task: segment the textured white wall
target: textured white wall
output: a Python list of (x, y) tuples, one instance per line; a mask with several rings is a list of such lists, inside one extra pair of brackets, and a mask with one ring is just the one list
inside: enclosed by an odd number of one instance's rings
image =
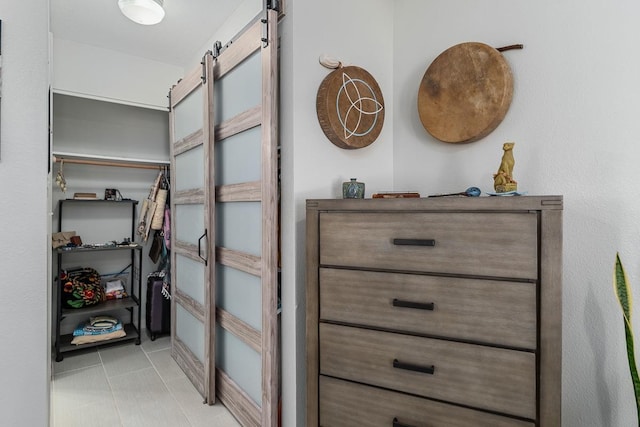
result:
[(3, 273), (0, 285), (3, 295), (0, 305), (0, 340), (3, 350), (0, 359), (0, 412), (3, 426), (48, 426), (48, 398), (49, 348), (47, 312), (47, 249), (51, 243), (47, 239), (48, 222), (47, 189), (47, 133), (48, 61), (48, 0), (38, 0), (23, 2), (0, 0), (0, 17), (2, 21), (2, 105), (0, 155), (0, 269)]
[(181, 67), (133, 56), (110, 50), (62, 39), (53, 38), (53, 77), (52, 86), (54, 90), (61, 93), (98, 99), (114, 102), (166, 110), (168, 106), (167, 96), (170, 88), (183, 74)]
[[(457, 0), (446, 1), (396, 0), (394, 27), (394, 175), (397, 188), (415, 188), (425, 194), (463, 190), (472, 184), (491, 191), (493, 174), (499, 165), (502, 142), (515, 140), (515, 176), (521, 189), (533, 194), (564, 194), (563, 399), (563, 426), (633, 426), (636, 414), (626, 358), (622, 318), (612, 290), (612, 270), (616, 251), (620, 251), (638, 301), (640, 297), (640, 204), (636, 192), (640, 178), (638, 137), (640, 124), (640, 57), (638, 51), (640, 3), (629, 0), (609, 2), (601, 0), (520, 2)], [(424, 131), (416, 111), (418, 85), (428, 65), (442, 50), (463, 41), (481, 41), (496, 47), (523, 42), (525, 50), (504, 52), (516, 79), (513, 102), (504, 122), (486, 138), (470, 144), (456, 146), (436, 141)], [(640, 331), (640, 324), (635, 320), (636, 331)]]
[[(366, 183), (366, 195), (392, 188), (393, 125), (394, 117), (392, 89), (393, 54), (392, 33), (393, 2), (388, 0), (332, 0), (320, 2), (312, 0), (287, 1), (287, 13), (281, 27), (281, 117), (282, 173), (282, 335), (283, 426), (304, 426), (304, 392), (305, 358), (304, 350), (305, 324), (305, 200), (309, 198), (330, 198), (341, 197), (341, 183), (354, 176)], [(323, 52), (343, 61), (347, 65), (357, 65), (369, 71), (376, 79), (385, 97), (386, 109), (385, 124), (378, 139), (368, 147), (356, 150), (343, 150), (334, 145), (324, 136), (317, 119), (315, 105), (318, 86), (330, 71), (319, 64), (318, 59)]]
[[(203, 45), (193, 51), (192, 58), (188, 63), (183, 64), (185, 73), (189, 72), (199, 64), (205, 52), (212, 49), (215, 42), (220, 41), (224, 45), (234, 38), (241, 30), (259, 14), (263, 6), (263, 0), (244, 0), (238, 7), (225, 21), (219, 28), (212, 28), (213, 33), (209, 40)], [(194, 47), (187, 47), (190, 49)]]

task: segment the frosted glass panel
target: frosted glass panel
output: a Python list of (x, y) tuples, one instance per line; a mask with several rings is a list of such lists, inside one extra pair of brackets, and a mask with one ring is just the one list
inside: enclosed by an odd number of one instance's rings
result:
[(203, 128), (203, 106), (202, 87), (199, 86), (182, 100), (179, 104), (174, 107), (175, 118), (174, 125), (174, 141), (178, 141), (198, 130)]
[(204, 324), (193, 316), (188, 311), (178, 304), (176, 304), (176, 334), (179, 339), (184, 342), (186, 346), (190, 349), (199, 360), (204, 363)]
[(240, 113), (256, 106), (261, 105), (262, 101), (261, 51), (259, 50), (226, 75), (220, 79), (216, 81), (215, 91), (215, 123), (218, 124), (235, 116)]
[(220, 368), (246, 392), (257, 405), (261, 406), (261, 356), (245, 344), (231, 333), (217, 325), (216, 340), (216, 366)]
[[(197, 245), (199, 239), (204, 232), (204, 205), (200, 204), (192, 204), (188, 205), (176, 205), (174, 214), (176, 239), (188, 243)], [(205, 239), (203, 239), (203, 250), (204, 248)], [(202, 255), (205, 256), (204, 252)]]
[(259, 256), (261, 255), (262, 221), (261, 202), (229, 202), (229, 203), (216, 203), (216, 246), (221, 246), (227, 248), (236, 250)]
[(216, 182), (219, 185), (224, 185), (261, 180), (261, 127), (256, 127), (223, 140), (215, 142)]
[(203, 188), (205, 180), (204, 176), (204, 146), (200, 145), (175, 157), (175, 172), (172, 177), (174, 189), (178, 191), (199, 188)]
[(216, 264), (216, 300), (217, 306), (229, 312), (260, 331), (262, 319), (261, 314), (262, 307), (261, 284), (260, 278), (227, 266)]
[(176, 278), (177, 282), (174, 286), (188, 295), (198, 302), (203, 305), (205, 304), (205, 283), (204, 285), (205, 268), (204, 264), (178, 254), (176, 254), (176, 265), (172, 267), (176, 269)]

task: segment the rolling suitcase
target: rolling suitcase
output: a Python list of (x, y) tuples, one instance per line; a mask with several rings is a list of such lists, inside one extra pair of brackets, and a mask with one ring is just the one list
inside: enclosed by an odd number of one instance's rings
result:
[(158, 335), (169, 333), (171, 324), (170, 319), (171, 305), (170, 296), (168, 290), (168, 283), (165, 284), (164, 277), (164, 273), (159, 272), (149, 274), (147, 281), (146, 308), (146, 328), (151, 340), (154, 341)]

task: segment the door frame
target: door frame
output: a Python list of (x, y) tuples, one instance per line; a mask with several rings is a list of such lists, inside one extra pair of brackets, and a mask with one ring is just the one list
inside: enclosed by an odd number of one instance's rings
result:
[[(201, 65), (192, 70), (187, 76), (172, 87), (169, 93), (170, 112), (169, 121), (171, 170), (176, 174), (176, 156), (203, 145), (204, 157), (204, 180), (202, 189), (190, 189), (172, 192), (170, 205), (174, 219), (171, 223), (171, 279), (173, 297), (171, 307), (171, 352), (172, 356), (203, 397), (206, 404), (215, 404), (215, 290), (213, 286), (215, 275), (215, 263), (211, 261), (215, 236), (215, 223), (214, 212), (210, 208), (214, 188), (213, 175), (214, 159), (212, 149), (214, 135), (213, 126), (213, 81), (212, 77), (213, 61), (212, 53), (208, 52), (203, 57)], [(176, 226), (176, 205), (202, 204), (204, 209), (204, 249), (196, 244), (177, 241)], [(202, 90), (202, 103), (203, 125), (201, 129), (195, 131), (175, 142), (175, 107), (198, 88)], [(181, 292), (177, 285), (176, 260), (177, 254), (196, 262), (203, 263), (205, 267), (204, 288), (204, 304), (199, 303), (185, 293)], [(204, 325), (204, 359), (202, 363), (177, 336), (176, 327), (176, 305), (180, 305)], [(207, 257), (202, 257), (202, 248)]]
[[(170, 119), (172, 169), (175, 173), (175, 144), (181, 150), (187, 150), (201, 143), (206, 144), (204, 164), (209, 168), (205, 173), (207, 188), (201, 193), (173, 193), (170, 205), (174, 213), (176, 201), (206, 203), (207, 277), (210, 284), (204, 299), (210, 307), (195, 313), (206, 323), (205, 362), (201, 368), (192, 354), (178, 341), (172, 344), (172, 355), (204, 397), (206, 403), (213, 404), (217, 397), (244, 426), (276, 426), (278, 422), (279, 390), (280, 380), (278, 294), (279, 224), (278, 151), (278, 10), (267, 7), (235, 38), (223, 48), (217, 42), (217, 52), (206, 52), (200, 67), (193, 70), (170, 91), (171, 110), (200, 84), (206, 91), (203, 102), (203, 129), (177, 142), (173, 142), (174, 126), (173, 113)], [(261, 152), (262, 168), (260, 181), (217, 186), (215, 180), (215, 143), (257, 126), (261, 126)], [(216, 82), (256, 52), (260, 52), (262, 88), (261, 104), (214, 126), (214, 106)], [(215, 207), (217, 203), (244, 202), (261, 202), (262, 232), (261, 256), (256, 256), (222, 247), (215, 247), (216, 228)], [(261, 281), (262, 328), (257, 330), (233, 315), (216, 306), (216, 262), (259, 277)], [(215, 365), (215, 334), (216, 324), (237, 337), (261, 356), (261, 405), (256, 404), (228, 375)], [(172, 260), (176, 250), (191, 254), (191, 259), (197, 260), (194, 246), (183, 247), (176, 239), (175, 226), (176, 221), (172, 221)], [(175, 337), (175, 301), (172, 305), (172, 338)], [(174, 291), (178, 301), (191, 302), (183, 295)], [(175, 285), (175, 263), (172, 261), (172, 281)]]
[(261, 145), (262, 173), (260, 182), (236, 184), (216, 187), (216, 203), (246, 201), (261, 202), (262, 216), (262, 245), (260, 258), (216, 246), (216, 261), (261, 278), (262, 312), (262, 330), (258, 331), (224, 310), (216, 308), (216, 319), (225, 330), (229, 331), (259, 353), (261, 357), (262, 373), (261, 385), (262, 393), (261, 406), (256, 405), (240, 387), (220, 369), (216, 367), (216, 385), (219, 398), (244, 426), (276, 426), (278, 422), (278, 410), (280, 378), (279, 372), (278, 262), (279, 232), (278, 219), (279, 215), (278, 162), (278, 58), (277, 29), (279, 14), (278, 10), (266, 8), (242, 33), (215, 56), (214, 81), (223, 77), (246, 58), (259, 51), (261, 55), (262, 95), (260, 108), (252, 108), (216, 126), (215, 143), (250, 128), (261, 126)]

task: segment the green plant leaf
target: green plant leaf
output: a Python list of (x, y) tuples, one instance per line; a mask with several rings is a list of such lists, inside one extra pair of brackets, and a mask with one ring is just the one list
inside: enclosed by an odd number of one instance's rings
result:
[(626, 274), (618, 253), (616, 256), (614, 275), (614, 286), (617, 298), (623, 312), (623, 319), (625, 330), (626, 347), (630, 373), (634, 389), (636, 404), (638, 423), (640, 427), (640, 378), (638, 374), (635, 358), (635, 354), (633, 332), (631, 321), (632, 305), (632, 297)]
[(640, 426), (640, 378), (636, 366), (633, 333), (630, 325), (626, 321), (624, 322), (625, 328), (625, 333), (627, 353), (631, 377), (634, 389), (639, 426)]
[(614, 276), (614, 286), (617, 298), (621, 307), (626, 321), (631, 324), (632, 301), (630, 288), (629, 287), (627, 277), (618, 253), (616, 257)]

